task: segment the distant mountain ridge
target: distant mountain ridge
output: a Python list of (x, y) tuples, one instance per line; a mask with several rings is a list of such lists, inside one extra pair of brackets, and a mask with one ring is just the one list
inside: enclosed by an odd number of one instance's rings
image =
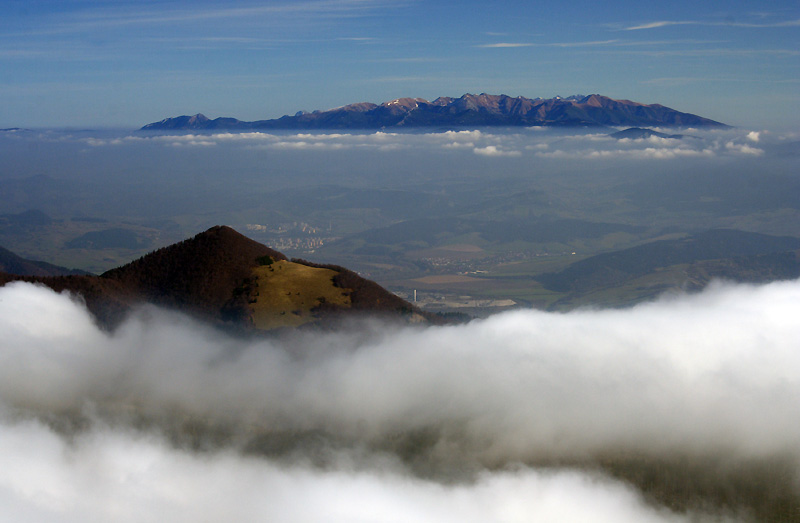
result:
[(627, 100), (617, 100), (597, 94), (544, 99), (468, 93), (458, 98), (440, 97), (432, 101), (419, 98), (401, 98), (379, 104), (360, 102), (324, 111), (300, 112), (275, 119), (248, 122), (228, 117), (210, 119), (202, 114), (169, 118), (142, 126), (141, 131), (174, 130), (328, 129), (368, 129), (434, 127), (456, 128), (482, 126), (656, 126), (679, 127), (728, 127), (725, 124), (696, 115), (682, 112), (657, 104), (643, 104)]
[(85, 271), (76, 270), (58, 266), (40, 261), (25, 259), (0, 246), (0, 272), (17, 275), (44, 276), (88, 275)]
[[(626, 249), (598, 254), (576, 262), (560, 272), (542, 274), (537, 278), (546, 288), (565, 292), (578, 291), (583, 292), (602, 287), (611, 287), (621, 285), (627, 280), (653, 272), (660, 268), (714, 261), (717, 265), (706, 263), (705, 269), (714, 268), (717, 275), (743, 281), (765, 282), (776, 276), (780, 278), (797, 278), (800, 265), (794, 251), (800, 250), (800, 238), (785, 236), (774, 236), (730, 229), (716, 229), (697, 233), (684, 238), (654, 241)], [(766, 265), (764, 256), (773, 256), (772, 262), (779, 262), (782, 266)], [(750, 271), (747, 265), (764, 264), (760, 271)], [(735, 264), (740, 264), (739, 272), (728, 270)]]

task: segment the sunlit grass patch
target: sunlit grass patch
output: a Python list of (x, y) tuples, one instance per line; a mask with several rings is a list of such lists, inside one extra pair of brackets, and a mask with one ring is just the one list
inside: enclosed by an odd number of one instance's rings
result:
[(349, 290), (335, 287), (332, 280), (337, 273), (333, 270), (313, 267), (282, 260), (268, 265), (263, 265), (254, 269), (256, 281), (250, 295), (254, 326), (259, 329), (269, 329), (288, 326), (298, 326), (315, 320), (312, 310), (324, 303), (346, 307), (350, 306)]

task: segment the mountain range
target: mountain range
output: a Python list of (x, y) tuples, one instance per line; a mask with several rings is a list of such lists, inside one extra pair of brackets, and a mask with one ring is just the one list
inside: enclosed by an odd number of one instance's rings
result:
[(443, 97), (430, 101), (420, 98), (401, 98), (379, 104), (364, 102), (351, 104), (325, 111), (300, 112), (275, 119), (248, 122), (228, 117), (210, 119), (202, 114), (169, 118), (142, 126), (143, 131), (193, 130), (314, 129), (375, 129), (432, 127), (457, 128), (481, 126), (552, 126), (557, 127), (636, 126), (701, 127), (728, 127), (722, 123), (692, 114), (682, 112), (657, 104), (645, 104), (624, 100), (617, 100), (598, 94), (536, 99), (485, 94), (465, 94), (459, 98)]
[(240, 329), (270, 330), (309, 324), (329, 324), (346, 316), (370, 314), (416, 322), (437, 322), (440, 318), (424, 312), (374, 283), (340, 266), (316, 264), (298, 259), (290, 260), (283, 254), (248, 238), (227, 226), (216, 226), (194, 237), (150, 253), (132, 262), (99, 275), (77, 274), (66, 269), (23, 259), (3, 249), (0, 254), (0, 285), (19, 280), (42, 284), (58, 292), (68, 291), (80, 296), (101, 325), (110, 329), (119, 324), (135, 306), (148, 303), (180, 311), (217, 324)]

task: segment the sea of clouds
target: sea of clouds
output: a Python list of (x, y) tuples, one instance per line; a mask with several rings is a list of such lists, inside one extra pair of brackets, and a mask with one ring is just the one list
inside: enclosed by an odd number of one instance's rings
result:
[[(683, 138), (667, 138), (655, 136), (638, 139), (614, 139), (608, 130), (582, 131), (571, 134), (546, 128), (528, 128), (520, 130), (506, 129), (495, 131), (490, 129), (434, 132), (356, 132), (342, 133), (320, 132), (224, 132), (155, 134), (143, 133), (111, 138), (86, 137), (81, 140), (94, 147), (151, 143), (174, 147), (209, 147), (236, 144), (243, 147), (282, 150), (323, 151), (361, 149), (392, 151), (424, 148), (451, 151), (459, 150), (483, 157), (513, 157), (597, 159), (660, 159), (741, 155), (761, 157), (766, 151), (757, 145), (767, 137), (767, 142), (785, 140), (784, 136), (771, 136), (768, 132), (737, 129), (719, 129), (711, 130), (687, 129)], [(668, 129), (661, 129), (667, 133), (673, 132)]]
[(607, 463), (656, 463), (663, 475), (674, 469), (702, 477), (722, 491), (760, 473), (770, 489), (797, 501), (800, 496), (800, 280), (756, 286), (715, 283), (701, 294), (670, 296), (625, 310), (580, 310), (562, 314), (520, 309), (455, 327), (406, 327), (365, 320), (334, 332), (301, 332), (274, 337), (235, 337), (200, 324), (178, 313), (144, 307), (112, 334), (99, 329), (79, 299), (26, 283), (11, 283), (0, 290), (0, 512), (18, 521), (270, 520), (275, 521), (678, 521), (736, 519), (747, 513), (709, 502), (669, 511), (637, 481), (625, 482)]

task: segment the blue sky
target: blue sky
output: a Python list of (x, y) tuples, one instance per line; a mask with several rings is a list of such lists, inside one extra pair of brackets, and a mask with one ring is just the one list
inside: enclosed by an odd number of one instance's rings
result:
[(380, 102), (403, 96), (428, 98), (484, 92), (529, 97), (595, 93), (647, 103), (658, 103), (739, 126), (797, 129), (800, 117), (800, 5), (795, 1), (755, 2), (588, 2), (357, 0), (284, 0), (253, 2), (161, 1), (5, 0), (0, 8), (0, 127), (137, 126), (169, 116), (202, 112), (210, 117), (231, 116), (248, 120), (276, 117), (302, 110), (326, 109), (358, 101)]

